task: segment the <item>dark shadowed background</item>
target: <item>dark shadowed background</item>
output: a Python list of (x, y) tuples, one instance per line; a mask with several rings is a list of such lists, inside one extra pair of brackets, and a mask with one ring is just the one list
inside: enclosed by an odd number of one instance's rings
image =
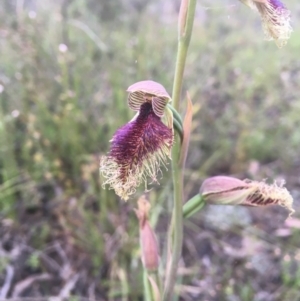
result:
[[(138, 239), (138, 222), (132, 210), (143, 188), (127, 204), (118, 199), (112, 191), (102, 189), (98, 169), (100, 156), (108, 152), (110, 139), (117, 128), (131, 119), (134, 114), (126, 105), (126, 88), (139, 80), (150, 79), (161, 82), (171, 94), (176, 53), (178, 0), (113, 0), (67, 0), (63, 1), (1, 0), (0, 11), (0, 299), (11, 298), (15, 300), (53, 300), (45, 296), (56, 296), (70, 300), (143, 300), (142, 275)], [(181, 300), (226, 301), (300, 301), (300, 213), (300, 162), (299, 158), (300, 142), (300, 3), (296, 0), (287, 0), (286, 4), (292, 12), (293, 35), (284, 49), (278, 49), (274, 42), (264, 41), (259, 16), (237, 0), (199, 1), (185, 74), (184, 93), (189, 90), (194, 104), (193, 130), (185, 175), (185, 191), (187, 199), (195, 194), (206, 177), (219, 174), (269, 181), (286, 179), (288, 188), (294, 196), (296, 214), (285, 222), (288, 213), (280, 207), (253, 208), (208, 206), (185, 224), (184, 246), (177, 288)], [(170, 171), (165, 171), (160, 186), (155, 186), (148, 194), (153, 209), (152, 220), (163, 249), (169, 217), (167, 208), (172, 205)], [(184, 100), (181, 113), (185, 112)]]

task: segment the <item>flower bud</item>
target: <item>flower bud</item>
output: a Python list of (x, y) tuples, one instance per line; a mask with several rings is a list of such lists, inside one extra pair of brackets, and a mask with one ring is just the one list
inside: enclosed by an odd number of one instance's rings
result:
[(203, 182), (200, 189), (200, 193), (206, 202), (212, 204), (218, 204), (258, 206), (264, 206), (273, 204), (277, 204), (286, 208), (292, 213), (295, 211), (292, 207), (293, 199), (291, 195), (283, 185), (285, 183), (276, 183), (269, 185), (264, 182), (259, 182), (248, 180), (240, 180), (232, 177), (222, 176), (216, 176), (207, 179)]
[(245, 182), (238, 179), (232, 177), (222, 176), (216, 176), (207, 179), (203, 182), (200, 188), (200, 193), (204, 197), (205, 201), (211, 204), (226, 204), (233, 205), (240, 204), (248, 195), (254, 191), (254, 188), (249, 186)]
[(138, 209), (134, 209), (139, 220), (140, 243), (142, 256), (142, 262), (145, 269), (149, 271), (154, 271), (158, 269), (159, 263), (159, 253), (157, 240), (154, 232), (148, 220), (148, 214), (150, 209), (150, 205), (147, 201), (143, 195), (138, 201)]

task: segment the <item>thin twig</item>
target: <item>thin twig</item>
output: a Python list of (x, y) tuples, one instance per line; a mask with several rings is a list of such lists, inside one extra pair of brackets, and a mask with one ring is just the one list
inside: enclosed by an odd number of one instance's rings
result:
[(6, 275), (3, 286), (2, 287), (0, 291), (0, 299), (6, 299), (6, 297), (11, 287), (11, 285), (14, 275), (14, 269), (11, 265), (7, 265), (6, 268)]

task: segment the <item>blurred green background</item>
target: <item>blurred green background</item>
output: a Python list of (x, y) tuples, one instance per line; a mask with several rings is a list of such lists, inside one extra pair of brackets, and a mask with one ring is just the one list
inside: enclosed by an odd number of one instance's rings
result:
[[(131, 119), (134, 114), (126, 105), (126, 87), (137, 81), (151, 79), (162, 83), (171, 94), (177, 46), (177, 17), (180, 1), (80, 0), (41, 1), (33, 0), (2, 0), (0, 9), (0, 298), (57, 296), (78, 300), (143, 300), (141, 267), (138, 240), (138, 222), (132, 210), (136, 205), (136, 197), (125, 203), (119, 200), (112, 191), (102, 189), (98, 169), (100, 156), (108, 152), (110, 139), (116, 129)], [(293, 35), (284, 49), (278, 49), (274, 42), (264, 41), (259, 16), (236, 0), (199, 1), (186, 68), (183, 92), (189, 91), (194, 104), (193, 130), (185, 175), (185, 191), (187, 199), (197, 192), (203, 179), (211, 175), (224, 174), (261, 180), (285, 179), (295, 199), (295, 210), (299, 209), (300, 89), (300, 4), (295, 0), (285, 2), (292, 13)], [(241, 301), (300, 301), (299, 231), (300, 223), (298, 212), (286, 222), (287, 213), (279, 208), (220, 208), (216, 206), (207, 208), (186, 224), (183, 254), (177, 287), (181, 300)], [(147, 193), (153, 208), (152, 221), (161, 242), (162, 255), (168, 220), (168, 210), (172, 205), (170, 171), (166, 171), (160, 185)], [(181, 113), (186, 112), (184, 100)]]

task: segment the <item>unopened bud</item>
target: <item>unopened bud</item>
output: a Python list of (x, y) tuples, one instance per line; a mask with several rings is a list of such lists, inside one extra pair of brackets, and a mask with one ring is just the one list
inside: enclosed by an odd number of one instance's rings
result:
[(138, 201), (138, 209), (134, 209), (139, 220), (140, 243), (142, 256), (142, 262), (146, 270), (150, 271), (154, 271), (158, 269), (159, 263), (159, 253), (157, 240), (154, 232), (148, 220), (148, 214), (150, 209), (150, 205), (147, 201), (143, 195)]
[(240, 180), (232, 177), (222, 176), (217, 176), (206, 179), (203, 183), (200, 189), (200, 193), (206, 202), (212, 204), (244, 205), (253, 206), (263, 206), (275, 204), (281, 205), (289, 210), (291, 215), (294, 211), (292, 207), (293, 199), (288, 190), (282, 185), (285, 183), (276, 183), (269, 185), (264, 182), (259, 182), (248, 180)]

